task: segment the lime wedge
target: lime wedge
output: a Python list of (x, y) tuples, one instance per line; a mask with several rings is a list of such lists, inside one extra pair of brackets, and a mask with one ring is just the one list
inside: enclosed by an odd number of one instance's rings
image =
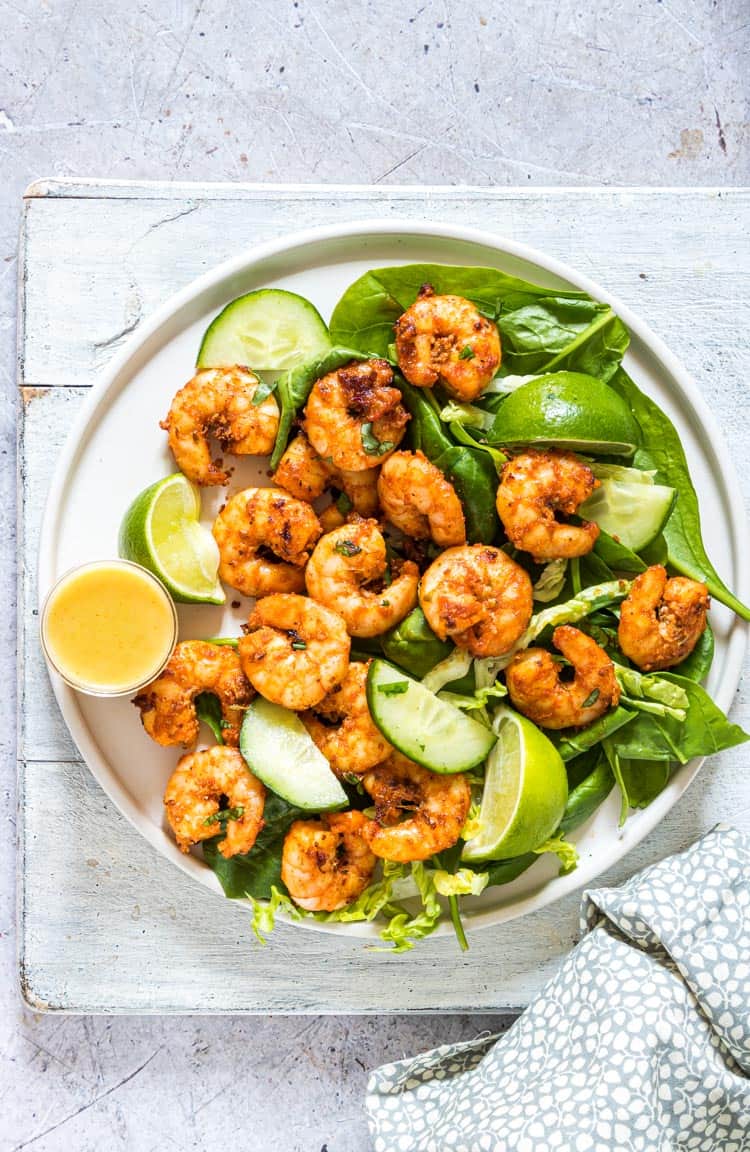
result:
[(239, 297), (226, 306), (206, 330), (198, 355), (197, 365), (200, 369), (235, 364), (247, 365), (257, 371), (279, 371), (291, 369), (319, 357), (331, 347), (328, 329), (314, 305), (300, 295), (280, 289), (261, 289)]
[(551, 836), (559, 826), (567, 802), (568, 788), (565, 766), (556, 748), (532, 722), (506, 707), (496, 711), (493, 726), (499, 737), (488, 758), (479, 819), (479, 833), (464, 846), (462, 859), (473, 862), (511, 858), (530, 852)]
[(139, 563), (160, 578), (176, 602), (223, 604), (226, 596), (218, 579), (219, 553), (213, 535), (199, 524), (200, 498), (198, 490), (179, 472), (148, 487), (137, 496), (126, 512), (120, 527), (119, 552), (121, 557)]
[(488, 442), (511, 446), (535, 444), (597, 454), (629, 456), (635, 451), (639, 438), (638, 426), (625, 400), (604, 382), (586, 374), (564, 371), (541, 376), (519, 387), (501, 404), (488, 435)]

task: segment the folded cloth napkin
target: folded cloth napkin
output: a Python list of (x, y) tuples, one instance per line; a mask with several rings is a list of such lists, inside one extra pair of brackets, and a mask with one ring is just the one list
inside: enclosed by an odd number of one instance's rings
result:
[(619, 888), (585, 892), (581, 915), (584, 937), (538, 997), (505, 1035), (440, 1048), (378, 1069), (370, 1078), (366, 1103), (375, 1152), (569, 1152), (673, 1152), (749, 1152), (750, 1141), (750, 838), (720, 825), (684, 852), (646, 869)]

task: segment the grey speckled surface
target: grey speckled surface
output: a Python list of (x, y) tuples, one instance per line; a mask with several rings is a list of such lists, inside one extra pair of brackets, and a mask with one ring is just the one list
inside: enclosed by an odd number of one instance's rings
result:
[[(593, 7), (566, 0), (555, 3), (381, 3), (203, 0), (106, 5), (94, 0), (0, 0), (4, 44), (0, 75), (0, 420), (2, 443), (0, 510), (5, 610), (0, 617), (0, 648), (5, 654), (4, 680), (9, 684), (13, 633), (13, 494), (15, 267), (19, 196), (32, 178), (66, 174), (165, 179), (514, 184), (744, 184), (750, 175), (746, 67), (750, 28), (745, 0), (603, 0)], [(384, 1059), (500, 1025), (496, 1017), (400, 1019), (86, 1019), (37, 1017), (20, 1007), (15, 988), (13, 941), (13, 701), (7, 691), (0, 699), (2, 823), (0, 857), (0, 1150), (225, 1148), (359, 1152), (369, 1146), (360, 1105), (366, 1070)]]

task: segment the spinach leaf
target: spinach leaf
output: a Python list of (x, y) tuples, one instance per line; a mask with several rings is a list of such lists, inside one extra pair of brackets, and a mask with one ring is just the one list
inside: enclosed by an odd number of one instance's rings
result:
[(529, 868), (539, 858), (532, 852), (517, 857), (474, 866), (474, 870), (487, 871), (488, 881), (487, 887), (498, 886), (511, 882)]
[(564, 814), (559, 829), (562, 833), (567, 834), (587, 821), (592, 814), (606, 799), (615, 783), (612, 771), (600, 746), (597, 750), (596, 764), (593, 769), (569, 794)]
[(677, 500), (663, 531), (667, 546), (669, 564), (683, 574), (706, 584), (711, 594), (745, 620), (750, 620), (750, 608), (742, 604), (726, 587), (708, 558), (702, 540), (698, 500), (690, 477), (685, 453), (677, 432), (671, 421), (653, 400), (640, 391), (624, 370), (620, 369), (609, 382), (628, 402), (641, 428), (642, 442), (634, 457), (634, 466), (657, 471), (657, 482), (671, 486), (677, 490)]
[(422, 679), (434, 666), (447, 657), (453, 646), (447, 641), (441, 641), (428, 625), (422, 609), (417, 607), (397, 625), (381, 637), (381, 646), (385, 657), (417, 678)]
[(218, 744), (223, 744), (223, 730), (224, 724), (221, 707), (218, 697), (214, 693), (204, 692), (195, 696), (195, 706), (198, 719), (211, 729)]
[(555, 367), (587, 372), (607, 381), (619, 364), (628, 342), (627, 331), (608, 305), (593, 300), (584, 293), (547, 288), (517, 279), (493, 268), (422, 264), (372, 269), (349, 287), (337, 304), (330, 322), (332, 340), (380, 356), (388, 356), (396, 320), (414, 301), (422, 284), (430, 283), (437, 293), (454, 293), (472, 300), (481, 312), (497, 322), (503, 342), (503, 367), (512, 374), (528, 374)]
[(613, 774), (621, 793), (620, 828), (625, 822), (630, 808), (645, 808), (659, 795), (668, 782), (670, 774), (670, 765), (668, 761), (661, 761), (629, 759), (620, 755), (612, 740), (606, 739), (603, 743), (605, 753)]
[[(558, 750), (564, 761), (572, 759), (597, 744), (605, 737), (632, 723), (635, 714), (619, 707), (605, 714), (586, 728), (568, 731), (563, 737), (558, 739), (557, 744)], [(547, 733), (548, 737), (555, 742), (555, 733)]]
[(708, 622), (706, 627), (691, 654), (674, 669), (675, 673), (699, 683), (703, 681), (707, 675), (713, 662), (714, 650), (714, 639), (713, 632)]
[(646, 565), (636, 553), (601, 529), (599, 535), (595, 543), (593, 551), (611, 572), (640, 573), (646, 570)]
[(342, 367), (353, 360), (361, 360), (368, 357), (360, 350), (335, 345), (322, 355), (295, 368), (282, 373), (276, 384), (277, 395), (280, 406), (280, 421), (274, 448), (270, 463), (272, 469), (276, 469), (286, 448), (294, 420), (298, 412), (305, 404), (315, 382), (323, 376)]
[(219, 837), (203, 842), (203, 857), (218, 877), (227, 898), (235, 899), (250, 897), (257, 899), (270, 899), (273, 887), (285, 891), (281, 878), (281, 854), (285, 835), (294, 820), (302, 817), (304, 813), (269, 791), (266, 799), (264, 811), (265, 824), (257, 839), (251, 852), (225, 859), (218, 850)]
[(451, 481), (463, 506), (469, 543), (492, 542), (499, 527), (495, 505), (497, 482), (496, 470), (489, 456), (480, 449), (454, 443), (440, 419), (439, 412), (433, 398), (399, 378), (397, 384), (402, 393), (403, 401), (411, 415), (409, 434), (412, 447), (422, 451)]

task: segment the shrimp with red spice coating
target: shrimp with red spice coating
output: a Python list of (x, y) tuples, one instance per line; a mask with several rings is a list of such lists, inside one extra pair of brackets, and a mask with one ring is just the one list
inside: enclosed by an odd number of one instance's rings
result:
[(393, 384), (393, 372), (387, 361), (378, 359), (355, 361), (328, 374), (315, 382), (305, 407), (303, 427), (309, 441), (318, 455), (337, 468), (355, 472), (376, 467), (397, 447), (404, 435), (409, 415), (401, 402), (402, 394)]
[(504, 466), (496, 498), (497, 511), (510, 541), (519, 549), (531, 553), (536, 561), (581, 557), (591, 551), (599, 535), (599, 526), (591, 522), (572, 524), (560, 522), (555, 513), (570, 516), (576, 514), (580, 505), (600, 486), (590, 467), (570, 452), (528, 450), (510, 459)]
[(361, 774), (387, 758), (392, 749), (372, 720), (367, 700), (366, 688), (367, 674), (371, 661), (351, 663), (346, 676), (340, 685), (334, 688), (311, 710), (303, 714), (301, 720), (338, 777), (349, 773)]
[[(226, 858), (250, 851), (264, 825), (263, 816), (266, 792), (264, 786), (249, 770), (242, 755), (236, 749), (223, 746), (215, 746), (210, 749), (183, 756), (169, 780), (164, 795), (166, 815), (181, 851), (187, 853), (194, 844), (214, 837), (220, 832), (224, 833), (217, 850)], [(224, 796), (229, 805), (222, 810), (220, 803)]]
[(273, 478), (275, 484), (284, 489), (296, 498), (311, 503), (320, 497), (329, 489), (336, 489), (345, 494), (352, 509), (361, 516), (373, 516), (378, 512), (377, 470), (373, 468), (354, 471), (338, 468), (322, 460), (311, 446), (304, 433), (300, 432), (290, 443), (283, 455)]
[(436, 294), (430, 285), (426, 284), (420, 290), (416, 301), (400, 316), (395, 325), (395, 342), (399, 367), (407, 381), (416, 387), (432, 387), (440, 382), (453, 396), (463, 401), (474, 400), (491, 381), (501, 363), (501, 343), (497, 326), (481, 314), (472, 302), (461, 296)]
[(255, 694), (243, 672), (237, 652), (231, 647), (198, 640), (189, 640), (178, 643), (167, 665), (157, 679), (140, 691), (132, 702), (140, 709), (143, 726), (150, 737), (162, 746), (193, 746), (199, 737), (199, 725), (194, 698), (205, 691), (217, 697), (221, 706), (224, 743), (235, 746), (239, 739), (239, 731), (245, 711)]
[(314, 819), (295, 821), (287, 832), (282, 851), (281, 878), (294, 903), (307, 911), (332, 912), (344, 907), (358, 898), (371, 882), (377, 859), (362, 836), (368, 820), (359, 810), (342, 813), (324, 814)]
[(501, 550), (487, 545), (477, 544), (447, 549), (429, 567), (422, 577), (419, 594), (420, 604), (430, 627), (443, 640), (450, 639), (459, 647), (467, 649), (475, 657), (499, 656), (510, 650), (528, 625), (533, 609), (533, 593), (531, 580), (527, 572)]
[(621, 603), (618, 639), (622, 651), (633, 663), (646, 672), (669, 668), (681, 663), (693, 650), (706, 627), (710, 598), (705, 584), (682, 576), (668, 578), (666, 570), (662, 565), (653, 565), (634, 579), (628, 597)]
[(564, 667), (549, 651), (539, 648), (530, 648), (517, 653), (506, 670), (506, 682), (510, 698), (517, 710), (543, 728), (556, 729), (588, 726), (619, 702), (620, 692), (613, 662), (607, 653), (590, 636), (567, 624), (554, 629), (552, 643), (573, 668), (572, 679), (564, 679)]
[(179, 469), (194, 483), (203, 486), (228, 484), (230, 474), (221, 461), (212, 459), (210, 437), (218, 440), (224, 452), (234, 455), (266, 455), (273, 450), (280, 418), (278, 404), (272, 394), (256, 405), (254, 399), (260, 380), (249, 368), (238, 366), (204, 369), (190, 380), (174, 397), (167, 418), (159, 425), (168, 432), (169, 445)]
[(246, 596), (259, 598), (274, 593), (304, 592), (305, 583), (303, 569), (322, 531), (321, 526), (310, 504), (295, 498), (280, 488), (248, 488), (232, 497), (220, 511), (213, 525), (213, 534), (220, 552), (219, 578)]
[(471, 805), (471, 787), (465, 774), (439, 775), (411, 761), (395, 750), (387, 761), (364, 775), (363, 785), (374, 801), (376, 817), (363, 828), (364, 838), (375, 855), (391, 861), (406, 862), (426, 860), (454, 845), (459, 838)]
[(420, 451), (412, 452), (398, 451), (383, 464), (377, 484), (378, 495), (383, 511), (390, 522), (407, 536), (416, 540), (431, 539), (440, 547), (452, 547), (466, 542), (466, 529), (462, 505), (452, 485), (440, 470)]

